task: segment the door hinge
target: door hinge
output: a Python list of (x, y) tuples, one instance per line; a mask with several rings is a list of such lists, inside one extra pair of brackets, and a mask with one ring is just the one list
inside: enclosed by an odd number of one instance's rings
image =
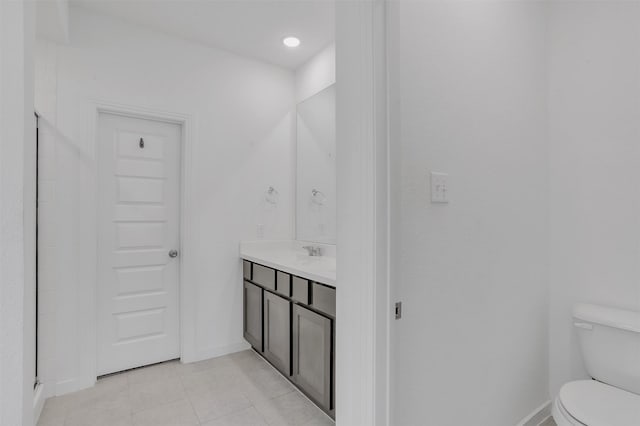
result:
[(396, 302), (395, 305), (395, 318), (396, 320), (401, 319), (402, 315), (402, 302)]

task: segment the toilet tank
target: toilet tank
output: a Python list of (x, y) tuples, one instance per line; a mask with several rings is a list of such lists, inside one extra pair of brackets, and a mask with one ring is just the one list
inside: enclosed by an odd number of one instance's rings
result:
[(592, 378), (608, 384), (640, 395), (640, 312), (626, 310), (590, 304), (579, 304), (574, 307), (573, 313), (574, 325), (577, 330), (583, 357), (586, 368)]

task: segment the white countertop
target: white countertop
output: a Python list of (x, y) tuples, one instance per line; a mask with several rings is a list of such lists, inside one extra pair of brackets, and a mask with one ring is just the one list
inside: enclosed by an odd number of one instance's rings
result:
[[(335, 246), (298, 241), (247, 241), (240, 244), (240, 257), (247, 260), (304, 278), (321, 283), (336, 287), (336, 269)], [(309, 256), (302, 247), (306, 245), (322, 246), (323, 250), (323, 256)]]

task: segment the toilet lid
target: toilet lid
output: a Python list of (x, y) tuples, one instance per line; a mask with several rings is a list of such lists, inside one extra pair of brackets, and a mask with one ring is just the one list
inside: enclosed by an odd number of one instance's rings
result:
[(569, 414), (580, 422), (590, 426), (640, 426), (640, 396), (602, 383), (594, 380), (581, 380), (567, 383), (561, 389), (559, 395), (560, 401)]

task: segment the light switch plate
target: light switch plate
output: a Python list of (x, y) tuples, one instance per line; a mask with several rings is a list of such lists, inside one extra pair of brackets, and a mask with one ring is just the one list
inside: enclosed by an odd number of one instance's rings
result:
[(431, 203), (449, 203), (448, 174), (440, 172), (431, 171)]

